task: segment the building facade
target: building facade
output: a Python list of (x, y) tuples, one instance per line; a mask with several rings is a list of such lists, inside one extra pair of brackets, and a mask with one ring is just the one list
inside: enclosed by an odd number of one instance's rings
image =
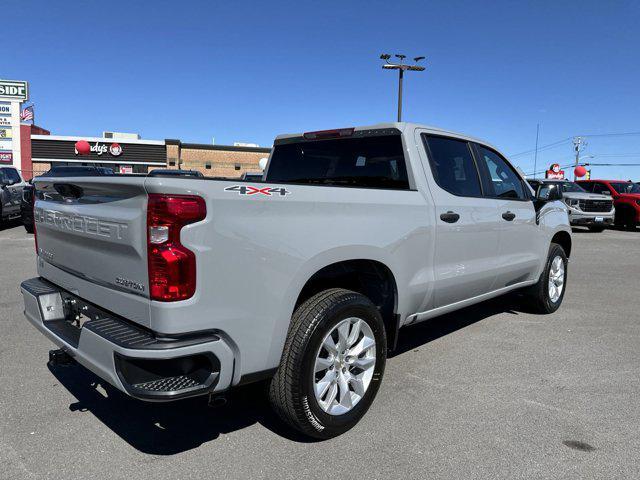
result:
[(261, 171), (259, 164), (260, 159), (269, 157), (271, 149), (259, 147), (214, 145), (187, 143), (183, 143), (179, 140), (168, 140), (166, 142), (168, 168), (178, 168), (190, 170), (197, 170), (210, 177), (221, 177), (236, 178), (247, 172), (257, 172)]
[[(269, 156), (271, 148), (183, 143), (179, 140), (144, 140), (133, 137), (115, 138), (50, 135), (48, 131), (34, 125), (23, 125), (21, 126), (22, 136), (22, 162), (17, 166), (25, 179), (40, 175), (54, 166), (73, 165), (89, 165), (112, 168), (115, 173), (147, 173), (153, 169), (160, 168), (196, 170), (209, 177), (240, 178), (244, 172), (261, 172), (259, 164), (260, 160)], [(88, 155), (82, 155), (75, 148), (77, 141), (87, 141), (91, 147)]]

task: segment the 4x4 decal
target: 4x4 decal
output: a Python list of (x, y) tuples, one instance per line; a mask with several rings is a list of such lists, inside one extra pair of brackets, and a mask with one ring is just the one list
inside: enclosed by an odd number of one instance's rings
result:
[(291, 193), (291, 192), (282, 187), (264, 187), (262, 188), (254, 186), (248, 185), (233, 185), (235, 186), (226, 187), (223, 191), (236, 192), (240, 195), (253, 195), (257, 194), (269, 196), (276, 195), (284, 196)]

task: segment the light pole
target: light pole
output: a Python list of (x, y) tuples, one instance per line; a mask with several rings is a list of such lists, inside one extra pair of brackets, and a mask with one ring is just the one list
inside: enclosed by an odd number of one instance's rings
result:
[(398, 112), (397, 121), (400, 122), (402, 115), (402, 95), (404, 71), (424, 71), (425, 67), (417, 65), (417, 62), (424, 59), (424, 56), (415, 57), (414, 59), (415, 65), (407, 65), (403, 63), (407, 55), (397, 54), (394, 56), (399, 59), (399, 63), (393, 63), (389, 62), (391, 55), (387, 54), (383, 54), (379, 57), (386, 62), (382, 67), (383, 69), (398, 70), (399, 74), (398, 91)]

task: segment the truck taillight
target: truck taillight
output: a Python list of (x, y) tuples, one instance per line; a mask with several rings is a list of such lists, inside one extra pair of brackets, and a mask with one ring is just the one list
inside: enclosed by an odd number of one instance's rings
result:
[(202, 220), (206, 217), (206, 205), (204, 199), (198, 196), (187, 195), (149, 194), (147, 213), (147, 239), (149, 286), (150, 298), (154, 300), (167, 302), (188, 299), (195, 293), (196, 285), (196, 263), (195, 254), (180, 243), (180, 233), (183, 226)]

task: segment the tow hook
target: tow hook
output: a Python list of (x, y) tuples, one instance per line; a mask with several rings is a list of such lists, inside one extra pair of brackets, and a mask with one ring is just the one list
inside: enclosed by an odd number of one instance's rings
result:
[(74, 365), (77, 363), (75, 359), (62, 349), (58, 349), (54, 350), (49, 350), (49, 360), (48, 364), (53, 367), (58, 366), (67, 366)]
[(219, 394), (210, 393), (208, 399), (208, 406), (212, 408), (220, 408), (230, 404), (230, 398), (225, 394)]

